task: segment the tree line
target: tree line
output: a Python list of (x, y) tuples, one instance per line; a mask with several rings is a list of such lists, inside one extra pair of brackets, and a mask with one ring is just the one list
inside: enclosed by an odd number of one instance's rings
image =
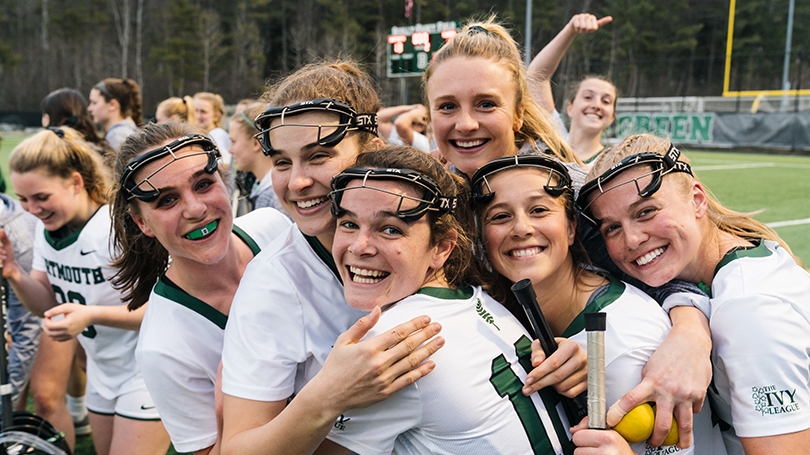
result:
[[(44, 94), (61, 87), (73, 87), (85, 92), (104, 77), (125, 77), (137, 80), (142, 86), (145, 112), (152, 112), (160, 99), (207, 90), (219, 93), (230, 103), (261, 93), (266, 80), (286, 74), (299, 65), (321, 58), (351, 57), (363, 63), (378, 82), (386, 104), (396, 104), (400, 98), (400, 82), (386, 78), (387, 36), (392, 26), (486, 17), (493, 12), (510, 27), (521, 46), (524, 40), (525, 0), (415, 0), (410, 19), (405, 17), (405, 0), (0, 0), (0, 110), (36, 110)], [(613, 16), (614, 22), (593, 35), (577, 39), (554, 77), (555, 96), (562, 97), (562, 87), (588, 73), (608, 75), (616, 84), (622, 96), (714, 96), (722, 94), (728, 22), (729, 0), (532, 0), (532, 53), (538, 52), (578, 11)], [(730, 90), (780, 89), (789, 0), (737, 0)], [(810, 88), (810, 0), (796, 0), (790, 78), (792, 88)], [(405, 86), (410, 103), (420, 101), (420, 80), (410, 77)]]

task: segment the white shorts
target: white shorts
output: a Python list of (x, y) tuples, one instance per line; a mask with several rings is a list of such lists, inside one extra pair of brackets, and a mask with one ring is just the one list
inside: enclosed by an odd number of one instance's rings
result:
[(95, 391), (88, 382), (86, 392), (86, 403), (87, 409), (91, 412), (102, 415), (115, 415), (134, 420), (159, 421), (160, 417), (158, 413), (151, 397), (147, 390), (142, 378), (138, 376), (126, 382), (121, 389), (127, 391), (111, 400), (104, 398)]

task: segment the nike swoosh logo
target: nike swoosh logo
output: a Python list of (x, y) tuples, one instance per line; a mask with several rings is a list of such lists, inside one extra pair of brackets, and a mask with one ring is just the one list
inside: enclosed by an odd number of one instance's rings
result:
[(89, 254), (95, 252), (95, 250), (91, 250), (86, 252), (80, 250), (80, 255), (84, 256)]
[(141, 405), (141, 409), (144, 410), (154, 409), (155, 407), (154, 405), (149, 407), (145, 407), (144, 405)]

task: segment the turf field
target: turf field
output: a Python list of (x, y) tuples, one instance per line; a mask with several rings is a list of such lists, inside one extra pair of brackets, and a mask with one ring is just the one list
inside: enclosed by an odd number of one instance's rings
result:
[(713, 152), (690, 152), (686, 152), (692, 162), (695, 173), (725, 206), (742, 212), (757, 212), (755, 218), (770, 225), (788, 244), (796, 255), (803, 259), (806, 267), (810, 267), (810, 156)]

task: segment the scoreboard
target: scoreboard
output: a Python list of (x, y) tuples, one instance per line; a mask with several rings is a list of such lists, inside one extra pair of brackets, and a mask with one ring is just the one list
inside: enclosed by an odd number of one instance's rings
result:
[(428, 24), (418, 24), (410, 26), (392, 27), (391, 33), (388, 37), (387, 73), (388, 77), (400, 77), (421, 76), (436, 51), (450, 39), (458, 33), (459, 25), (457, 21), (447, 21)]

